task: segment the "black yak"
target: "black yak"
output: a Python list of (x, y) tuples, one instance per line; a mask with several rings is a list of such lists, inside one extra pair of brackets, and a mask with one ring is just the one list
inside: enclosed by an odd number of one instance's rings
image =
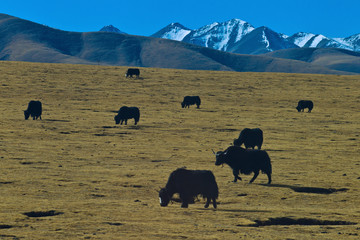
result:
[(246, 128), (242, 130), (237, 140), (236, 138), (233, 143), (236, 146), (241, 146), (244, 142), (245, 148), (252, 148), (254, 149), (256, 145), (260, 150), (263, 142), (263, 132), (261, 129), (257, 128), (252, 129)]
[(199, 108), (201, 103), (201, 100), (199, 96), (185, 96), (182, 103), (181, 104), (182, 108), (190, 107), (190, 105), (192, 105), (196, 104), (197, 106), (197, 108)]
[(231, 146), (224, 151), (219, 151), (215, 154), (216, 156), (216, 160), (215, 165), (220, 165), (226, 163), (232, 168), (234, 177), (233, 183), (237, 181), (237, 179), (242, 180), (239, 176), (239, 172), (248, 175), (254, 172), (254, 176), (249, 183), (251, 183), (256, 179), (259, 174), (260, 170), (268, 176), (268, 184), (272, 183), (271, 182), (271, 178), (272, 168), (270, 158), (266, 151), (260, 150), (245, 149), (237, 146)]
[(204, 207), (207, 209), (212, 199), (214, 209), (217, 207), (216, 199), (218, 198), (218, 186), (216, 182), (215, 177), (211, 171), (207, 170), (188, 170), (184, 168), (178, 168), (177, 170), (173, 171), (170, 175), (166, 186), (159, 191), (160, 205), (164, 207), (167, 206), (172, 197), (176, 193), (178, 193), (182, 202), (181, 208), (187, 208), (189, 203), (193, 202), (194, 198), (199, 195), (202, 195), (202, 197), (207, 199), (206, 203)]
[(129, 68), (126, 73), (125, 76), (126, 78), (131, 77), (131, 79), (134, 74), (135, 76), (138, 77), (140, 76), (140, 70), (137, 68)]
[(302, 111), (303, 112), (305, 108), (308, 108), (308, 112), (311, 112), (313, 108), (313, 102), (310, 100), (301, 100), (298, 102), (298, 106), (296, 108), (298, 112)]
[(30, 116), (34, 119), (33, 120), (40, 118), (41, 120), (42, 108), (42, 103), (39, 101), (33, 101), (33, 100), (28, 103), (28, 107), (27, 110), (24, 111), (24, 116), (26, 121)]
[(122, 124), (125, 120), (125, 125), (127, 125), (127, 120), (133, 118), (134, 118), (135, 122), (135, 126), (137, 124), (140, 118), (140, 112), (138, 108), (136, 107), (130, 107), (124, 106), (119, 109), (118, 113), (114, 118), (116, 124)]

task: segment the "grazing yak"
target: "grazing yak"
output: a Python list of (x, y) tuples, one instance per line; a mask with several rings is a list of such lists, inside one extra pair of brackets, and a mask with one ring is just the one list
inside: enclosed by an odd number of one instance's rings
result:
[(138, 77), (140, 76), (140, 70), (137, 68), (129, 68), (126, 73), (125, 76), (126, 78), (131, 77), (131, 79), (134, 74), (135, 76)]
[(254, 172), (254, 176), (249, 183), (252, 183), (257, 177), (260, 171), (268, 175), (268, 184), (272, 183), (271, 182), (271, 178), (272, 168), (270, 158), (266, 151), (260, 150), (245, 149), (237, 146), (231, 146), (224, 151), (219, 151), (215, 154), (216, 156), (216, 160), (215, 165), (219, 166), (220, 165), (226, 163), (232, 168), (234, 177), (233, 183), (237, 181), (237, 179), (242, 180), (239, 176), (239, 172), (248, 175)]
[(301, 100), (298, 102), (298, 106), (296, 108), (299, 113), (300, 111), (304, 112), (304, 109), (307, 108), (308, 108), (308, 112), (311, 112), (313, 108), (313, 102), (310, 100)]
[(197, 108), (199, 108), (201, 103), (201, 100), (199, 96), (185, 96), (182, 103), (181, 104), (182, 108), (190, 107), (190, 105), (192, 105), (196, 104), (197, 106)]
[(168, 181), (165, 187), (160, 190), (159, 193), (160, 205), (163, 207), (167, 206), (172, 197), (176, 193), (178, 193), (182, 202), (181, 208), (187, 208), (189, 203), (193, 202), (194, 198), (199, 195), (202, 195), (202, 197), (207, 199), (206, 203), (204, 207), (207, 209), (212, 199), (214, 209), (217, 207), (216, 199), (218, 198), (218, 186), (216, 182), (215, 177), (211, 171), (207, 170), (188, 170), (184, 168), (179, 168), (170, 174)]
[(127, 120), (133, 118), (134, 118), (135, 122), (135, 126), (137, 124), (140, 118), (140, 112), (138, 108), (136, 107), (130, 107), (124, 106), (119, 109), (118, 113), (114, 118), (116, 124), (122, 124), (125, 120), (125, 125), (127, 125)]
[(25, 120), (27, 120), (30, 116), (34, 119), (33, 120), (40, 118), (41, 120), (42, 108), (42, 103), (39, 101), (33, 101), (33, 100), (28, 103), (28, 107), (27, 110), (24, 111)]
[(263, 142), (263, 132), (260, 128), (248, 129), (250, 128), (246, 128), (242, 130), (237, 140), (235, 138), (233, 144), (236, 146), (241, 146), (244, 142), (245, 148), (252, 148), (254, 149), (256, 145), (260, 150)]

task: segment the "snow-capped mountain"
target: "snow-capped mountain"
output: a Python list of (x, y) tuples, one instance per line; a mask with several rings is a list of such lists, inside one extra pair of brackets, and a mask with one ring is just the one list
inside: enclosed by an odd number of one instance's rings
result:
[(245, 35), (254, 30), (254, 27), (248, 23), (239, 19), (234, 19), (221, 23), (217, 23), (217, 22), (207, 25), (195, 30), (191, 30), (185, 27), (178, 23), (173, 23), (167, 26), (151, 36), (151, 37), (164, 38), (181, 41), (202, 46), (216, 49), (226, 51), (243, 38)]
[(199, 45), (212, 48), (219, 50), (226, 51), (243, 38), (247, 34), (254, 30), (254, 27), (248, 23), (239, 19), (233, 19), (227, 22), (219, 23), (215, 22), (215, 23), (205, 26), (199, 29), (193, 31), (186, 36), (183, 40), (185, 42)]
[(249, 54), (261, 54), (278, 50), (282, 49), (295, 48), (299, 47), (287, 39), (285, 35), (277, 33), (272, 30), (268, 28), (263, 26), (255, 29), (251, 32), (243, 37), (241, 41), (240, 41), (231, 48), (230, 47), (229, 51), (234, 53)]
[(189, 29), (178, 23), (172, 23), (170, 24), (156, 33), (152, 35), (152, 37), (169, 39), (173, 40), (182, 41), (186, 35), (188, 35), (192, 30)]
[(107, 25), (109, 26), (105, 26), (98, 31), (107, 32), (121, 33), (123, 34), (125, 33), (121, 31), (117, 28), (112, 25)]
[(346, 42), (339, 39), (332, 39), (320, 34), (316, 34), (300, 32), (295, 34), (287, 39), (291, 41), (300, 47), (309, 48), (340, 48), (350, 50), (354, 49), (348, 44)]
[(360, 33), (359, 33), (346, 38), (337, 38), (333, 39), (343, 44), (348, 46), (354, 51), (360, 52)]
[(266, 27), (255, 28), (249, 23), (239, 19), (233, 19), (222, 23), (216, 22), (202, 27), (198, 29), (194, 30), (189, 29), (178, 23), (172, 23), (151, 36), (152, 37), (170, 39), (189, 43), (201, 46), (229, 52), (247, 54), (260, 54), (282, 49), (295, 48), (340, 48), (355, 51), (360, 51), (360, 33), (346, 38), (336, 38), (332, 39), (320, 34), (307, 33), (301, 32), (295, 34), (290, 37), (272, 30)]
[(290, 37), (287, 38), (287, 39), (295, 44), (300, 47), (304, 47), (309, 41), (311, 39), (315, 36), (315, 34), (309, 33), (300, 32), (295, 34)]

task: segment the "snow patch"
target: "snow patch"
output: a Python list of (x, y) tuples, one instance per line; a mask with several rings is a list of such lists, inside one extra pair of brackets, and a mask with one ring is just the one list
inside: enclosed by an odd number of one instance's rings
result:
[(263, 41), (266, 45), (266, 49), (267, 49), (271, 51), (272, 51), (270, 48), (270, 43), (267, 38), (264, 30), (262, 35)]
[(313, 38), (310, 46), (308, 47), (313, 48), (314, 48), (318, 46), (321, 41), (325, 39), (329, 39), (327, 38), (323, 35), (317, 35), (317, 36)]
[(181, 29), (177, 27), (174, 28), (170, 30), (171, 31), (165, 33), (162, 37), (162, 38), (175, 40), (178, 41), (182, 41), (191, 31), (192, 30), (187, 30)]
[(302, 33), (300, 37), (297, 37), (295, 41), (294, 40), (294, 44), (295, 44), (300, 47), (304, 47), (309, 40), (315, 36), (315, 34), (309, 33)]

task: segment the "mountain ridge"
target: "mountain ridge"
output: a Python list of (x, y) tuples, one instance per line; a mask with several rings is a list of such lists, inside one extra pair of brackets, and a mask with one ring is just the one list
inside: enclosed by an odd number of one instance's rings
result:
[(248, 72), (278, 72), (301, 73), (334, 74), (355, 74), (350, 72), (336, 70), (296, 60), (282, 59), (269, 56), (247, 55), (230, 53), (178, 41), (108, 32), (71, 32), (60, 30), (4, 14), (0, 14), (0, 60), (57, 63), (86, 64), (98, 64), (116, 66), (129, 66), (186, 69), (193, 70), (243, 71)]

